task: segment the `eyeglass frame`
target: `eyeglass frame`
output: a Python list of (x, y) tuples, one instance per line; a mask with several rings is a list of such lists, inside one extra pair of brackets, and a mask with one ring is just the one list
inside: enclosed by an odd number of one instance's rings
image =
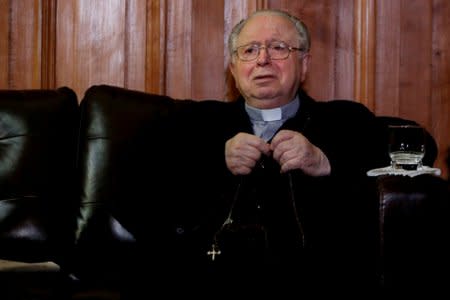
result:
[[(274, 41), (266, 45), (254, 43), (251, 43), (239, 46), (232, 52), (236, 54), (236, 55), (238, 59), (244, 62), (250, 62), (255, 60), (259, 57), (262, 48), (266, 49), (268, 56), (271, 60), (286, 60), (289, 56), (291, 52), (296, 51), (305, 52), (306, 50), (305, 48), (293, 47), (284, 42), (280, 41)], [(286, 57), (282, 58), (273, 58), (271, 54), (269, 53), (269, 49), (273, 49), (274, 44), (276, 45), (278, 42), (278, 46), (285, 46), (288, 51)], [(257, 49), (257, 52), (255, 58), (251, 59), (243, 59), (239, 54), (238, 50), (244, 47), (250, 47), (254, 49)]]

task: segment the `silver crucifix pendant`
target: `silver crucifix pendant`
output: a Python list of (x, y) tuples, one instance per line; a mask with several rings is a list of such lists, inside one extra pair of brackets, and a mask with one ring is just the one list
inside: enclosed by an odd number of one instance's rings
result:
[(220, 255), (221, 253), (221, 252), (216, 243), (213, 243), (211, 247), (211, 250), (207, 251), (207, 255), (210, 256), (212, 261), (214, 261), (216, 257), (216, 255)]

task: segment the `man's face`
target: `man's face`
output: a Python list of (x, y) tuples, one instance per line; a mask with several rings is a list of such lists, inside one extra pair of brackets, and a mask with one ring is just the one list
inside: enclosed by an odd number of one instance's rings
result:
[[(278, 107), (291, 101), (294, 97), (300, 85), (305, 79), (308, 64), (309, 54), (298, 51), (292, 51), (286, 59), (282, 60), (272, 60), (265, 48), (260, 50), (259, 56), (255, 60), (249, 61), (241, 61), (235, 54), (230, 63), (230, 69), (235, 79), (237, 87), (249, 105), (264, 109)], [(283, 42), (292, 47), (300, 48), (297, 31), (292, 23), (288, 20), (281, 16), (273, 15), (258, 15), (251, 18), (242, 30), (238, 38), (237, 47), (248, 44), (267, 45), (275, 41)]]

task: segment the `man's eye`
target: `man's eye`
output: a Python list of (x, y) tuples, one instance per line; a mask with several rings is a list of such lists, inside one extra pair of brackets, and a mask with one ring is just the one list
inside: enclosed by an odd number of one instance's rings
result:
[(257, 48), (255, 47), (248, 47), (250, 48), (246, 48), (244, 52), (246, 54), (252, 54), (256, 52), (257, 52)]
[(281, 44), (275, 44), (277, 45), (272, 45), (271, 48), (276, 51), (284, 51), (287, 47), (285, 45)]

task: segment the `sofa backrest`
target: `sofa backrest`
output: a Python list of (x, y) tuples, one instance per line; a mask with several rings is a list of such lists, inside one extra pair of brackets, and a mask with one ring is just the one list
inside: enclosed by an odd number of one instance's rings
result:
[[(147, 201), (153, 205), (152, 183), (142, 188), (144, 184), (158, 174), (152, 170), (130, 176), (134, 166), (140, 163), (142, 152), (138, 147), (149, 144), (164, 148), (157, 133), (165, 134), (164, 128), (174, 115), (177, 120), (180, 107), (197, 109), (187, 101), (177, 101), (168, 97), (111, 86), (99, 85), (88, 88), (79, 106), (75, 92), (66, 87), (53, 90), (0, 90), (0, 258), (24, 261), (40, 261), (51, 260), (67, 266), (66, 270), (84, 281), (107, 283), (119, 280), (130, 260), (134, 258), (139, 240), (131, 232), (145, 233), (145, 229), (131, 228), (133, 216), (145, 217), (154, 214), (159, 214), (157, 210), (136, 214), (123, 212), (122, 208), (132, 207), (136, 201)], [(396, 285), (393, 277), (405, 277), (405, 266), (412, 260), (432, 257), (435, 265), (442, 264), (444, 241), (447, 243), (449, 200), (439, 179), (431, 177), (419, 177), (416, 182), (406, 178), (386, 177), (387, 181), (378, 180), (382, 268), (381, 273), (386, 286)], [(430, 150), (425, 163), (432, 166), (436, 157), (435, 140), (429, 135)], [(406, 121), (391, 118), (378, 117), (387, 124)], [(421, 259), (419, 267), (427, 272), (431, 272)], [(149, 192), (138, 199), (134, 199), (141, 191)], [(438, 255), (434, 255), (434, 249), (441, 249)], [(136, 185), (140, 185), (139, 192), (135, 192)], [(136, 178), (144, 178), (136, 182), (132, 182)]]
[[(140, 159), (133, 155), (141, 139), (152, 139), (152, 136), (141, 134), (143, 128), (150, 129), (158, 124), (158, 120), (164, 119), (170, 111), (172, 101), (167, 97), (140, 92), (112, 86), (101, 85), (90, 87), (86, 92), (80, 104), (80, 128), (79, 159), (80, 193), (80, 214), (78, 220), (77, 240), (73, 268), (76, 276), (96, 280), (98, 273), (113, 275), (119, 271), (121, 263), (125, 264), (132, 257), (135, 250), (136, 239), (118, 215), (116, 207), (131, 206), (133, 202), (127, 195), (132, 195), (133, 184), (127, 184), (133, 164), (138, 164)], [(124, 206), (122, 202), (128, 202)]]
[(28, 261), (62, 260), (74, 241), (75, 217), (77, 202), (76, 183), (76, 154), (78, 119), (78, 103), (76, 95), (71, 89), (65, 87), (54, 90), (0, 90), (0, 258)]

